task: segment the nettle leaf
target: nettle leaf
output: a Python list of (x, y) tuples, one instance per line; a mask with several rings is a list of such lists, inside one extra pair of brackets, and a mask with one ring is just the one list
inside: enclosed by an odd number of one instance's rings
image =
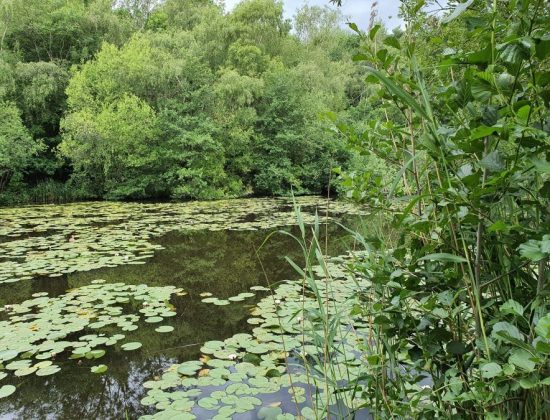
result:
[(482, 364), (480, 368), (481, 374), (483, 378), (490, 379), (495, 377), (499, 375), (502, 371), (502, 369), (500, 365), (494, 362), (493, 362)]
[(550, 254), (550, 235), (544, 235), (542, 241), (534, 240), (530, 240), (523, 244), (519, 246), (520, 255), (534, 262), (537, 262), (543, 259), (546, 255)]
[(500, 340), (505, 339), (507, 334), (511, 337), (522, 341), (524, 340), (523, 336), (517, 327), (512, 324), (508, 322), (502, 321), (504, 322), (497, 322), (493, 327), (491, 335)]
[(495, 150), (495, 151), (489, 153), (480, 161), (480, 165), (484, 168), (492, 172), (497, 172), (503, 170), (505, 167), (504, 161), (502, 159), (499, 151)]
[(539, 336), (546, 339), (550, 339), (550, 313), (539, 319), (539, 320), (535, 328), (535, 331), (537, 334)]
[(487, 230), (489, 232), (509, 232), (510, 228), (504, 221), (500, 220), (499, 220), (489, 226)]
[(521, 349), (517, 349), (513, 351), (508, 360), (508, 362), (527, 372), (530, 372), (534, 370), (536, 365), (534, 361), (530, 359), (533, 357), (528, 351)]
[(512, 299), (511, 299), (507, 301), (502, 305), (501, 304), (500, 310), (502, 313), (515, 315), (522, 316), (524, 312), (524, 309), (522, 305), (516, 301)]
[(535, 387), (539, 385), (540, 381), (539, 381), (537, 376), (535, 375), (530, 375), (532, 376), (521, 378), (519, 381), (520, 386), (524, 389), (530, 389)]

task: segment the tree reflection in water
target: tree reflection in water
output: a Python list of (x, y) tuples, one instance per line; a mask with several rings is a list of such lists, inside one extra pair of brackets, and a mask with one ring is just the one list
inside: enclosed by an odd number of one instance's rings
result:
[[(250, 308), (262, 295), (225, 306), (218, 306), (202, 303), (199, 293), (207, 291), (221, 298), (237, 295), (255, 285), (266, 285), (262, 265), (270, 283), (297, 277), (283, 257), (289, 256), (299, 263), (301, 255), (297, 245), (286, 235), (274, 235), (259, 252), (261, 263), (255, 253), (270, 232), (264, 231), (215, 231), (171, 232), (158, 240), (166, 248), (142, 265), (129, 265), (71, 274), (56, 278), (38, 279), (0, 287), (0, 303), (17, 302), (27, 299), (33, 293), (47, 291), (52, 296), (61, 294), (68, 289), (86, 285), (95, 279), (132, 284), (146, 284), (150, 286), (174, 285), (185, 289), (189, 295), (174, 298), (172, 302), (176, 308), (178, 315), (162, 322), (175, 328), (171, 334), (160, 334), (154, 331), (155, 327), (143, 322), (136, 331), (126, 334), (126, 341), (139, 341), (144, 345), (138, 352), (123, 352), (118, 345), (107, 349), (107, 354), (99, 361), (110, 368), (104, 375), (93, 375), (89, 367), (99, 362), (85, 360), (80, 363), (60, 354), (56, 363), (62, 366), (62, 371), (50, 377), (28, 376), (11, 382), (18, 386), (18, 391), (9, 398), (0, 401), (0, 419), (106, 419), (135, 418), (148, 412), (148, 408), (139, 404), (145, 393), (142, 384), (157, 375), (172, 364), (198, 358), (200, 345), (205, 341), (226, 338), (240, 332), (250, 331), (251, 327), (246, 321)], [(329, 254), (336, 255), (348, 249), (345, 232), (334, 224), (328, 227), (329, 237)]]

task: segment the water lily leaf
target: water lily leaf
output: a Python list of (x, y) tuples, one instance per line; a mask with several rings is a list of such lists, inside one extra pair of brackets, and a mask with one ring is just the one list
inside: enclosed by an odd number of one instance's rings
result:
[(0, 351), (0, 361), (4, 361), (4, 362), (12, 359), (18, 356), (19, 352), (14, 350), (3, 350), (5, 351)]
[(278, 407), (263, 407), (258, 410), (258, 417), (259, 419), (272, 420), (277, 420), (278, 416), (282, 414), (283, 414), (283, 410), (282, 410)]
[(157, 328), (156, 327), (155, 331), (161, 333), (168, 333), (174, 331), (174, 327), (170, 326), (161, 326)]
[(90, 368), (91, 372), (97, 374), (101, 374), (107, 371), (108, 369), (108, 367), (106, 365), (102, 364), (100, 365), (94, 366)]
[(86, 354), (86, 358), (89, 359), (97, 359), (102, 357), (106, 354), (105, 350), (93, 350), (87, 353)]
[(145, 319), (145, 322), (150, 323), (155, 323), (162, 322), (163, 320), (163, 318), (159, 316), (154, 316), (156, 317), (149, 317)]
[(60, 371), (61, 370), (59, 366), (55, 365), (51, 365), (39, 369), (36, 371), (36, 375), (39, 376), (47, 376), (52, 375)]
[(5, 385), (1, 387), (0, 388), (0, 398), (5, 398), (11, 395), (16, 391), (16, 387), (12, 385)]
[(192, 376), (196, 374), (202, 367), (203, 366), (201, 362), (191, 361), (190, 361), (180, 364), (177, 370), (180, 374), (188, 376)]
[(131, 343), (126, 343), (121, 346), (122, 350), (127, 351), (133, 351), (138, 349), (142, 347), (142, 343), (138, 342), (129, 342)]
[(17, 370), (14, 373), (14, 375), (20, 377), (29, 375), (34, 373), (39, 369), (35, 366), (31, 366), (33, 367), (28, 367)]
[(203, 408), (210, 410), (216, 410), (220, 407), (217, 399), (215, 399), (210, 397), (206, 397), (199, 400), (198, 401), (198, 405)]

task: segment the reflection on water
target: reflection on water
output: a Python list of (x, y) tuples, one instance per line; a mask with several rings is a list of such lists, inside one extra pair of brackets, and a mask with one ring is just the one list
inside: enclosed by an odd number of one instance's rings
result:
[[(226, 306), (217, 306), (201, 302), (200, 292), (212, 292), (216, 297), (225, 298), (246, 291), (253, 285), (266, 285), (266, 277), (272, 283), (297, 276), (283, 258), (288, 255), (300, 264), (300, 250), (289, 236), (276, 234), (256, 253), (270, 231), (226, 231), (171, 232), (157, 241), (166, 247), (142, 265), (128, 265), (66, 275), (61, 277), (30, 280), (0, 286), (0, 304), (19, 302), (29, 298), (32, 293), (47, 291), (52, 296), (62, 294), (68, 289), (86, 285), (95, 279), (132, 284), (146, 284), (150, 286), (171, 285), (184, 288), (189, 295), (174, 298), (173, 302), (179, 315), (165, 320), (164, 325), (171, 325), (176, 329), (170, 334), (159, 334), (154, 331), (155, 326), (143, 323), (138, 330), (126, 334), (126, 341), (139, 341), (143, 343), (142, 350), (135, 352), (122, 352), (119, 347), (109, 348), (106, 355), (98, 361), (81, 361), (69, 360), (66, 355), (60, 355), (56, 361), (62, 367), (62, 371), (50, 377), (27, 376), (20, 379), (4, 379), (1, 384), (13, 383), (19, 390), (10, 397), (0, 401), (0, 419), (106, 419), (135, 418), (147, 413), (148, 408), (139, 404), (145, 393), (141, 384), (159, 374), (171, 364), (198, 358), (200, 346), (204, 341), (227, 338), (239, 332), (247, 332), (252, 328), (246, 321), (249, 309), (262, 295)], [(335, 225), (328, 227), (329, 255), (337, 255), (348, 249), (345, 232)], [(94, 375), (88, 369), (99, 362), (108, 365), (109, 369), (105, 375)]]

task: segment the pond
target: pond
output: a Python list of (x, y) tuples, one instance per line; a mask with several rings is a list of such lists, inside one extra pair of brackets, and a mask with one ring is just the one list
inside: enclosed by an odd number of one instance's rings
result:
[[(98, 202), (56, 206), (32, 206), (0, 210), (0, 306), (0, 356), (4, 369), (0, 373), (0, 411), (0, 418), (104, 419), (135, 418), (164, 409), (163, 399), (147, 401), (148, 389), (159, 389), (151, 381), (160, 380), (168, 368), (189, 362), (190, 375), (212, 377), (226, 368), (235, 375), (231, 359), (218, 342), (238, 336), (252, 346), (249, 336), (255, 326), (250, 320), (256, 304), (269, 295), (269, 288), (300, 277), (284, 258), (288, 257), (303, 265), (303, 256), (298, 243), (288, 235), (273, 233), (281, 229), (298, 235), (292, 201), (284, 199), (245, 199), (201, 203), (120, 203)], [(350, 248), (351, 238), (335, 221), (354, 226), (363, 212), (356, 207), (315, 197), (297, 198), (306, 223), (313, 223), (317, 211), (322, 222), (321, 242), (327, 255), (341, 255)], [(226, 418), (256, 418), (258, 406), (250, 395), (252, 410), (226, 411)], [(216, 402), (204, 402), (192, 411), (200, 418), (210, 418)], [(292, 406), (287, 395), (262, 396), (262, 401)], [(213, 356), (226, 361), (201, 370), (193, 364), (202, 357), (205, 363)], [(220, 390), (221, 379), (203, 383), (210, 391)], [(181, 402), (182, 412), (190, 414), (187, 397), (198, 396), (190, 392)], [(250, 354), (266, 354), (262, 349), (249, 347)], [(197, 384), (190, 383), (182, 388), (188, 392)]]

